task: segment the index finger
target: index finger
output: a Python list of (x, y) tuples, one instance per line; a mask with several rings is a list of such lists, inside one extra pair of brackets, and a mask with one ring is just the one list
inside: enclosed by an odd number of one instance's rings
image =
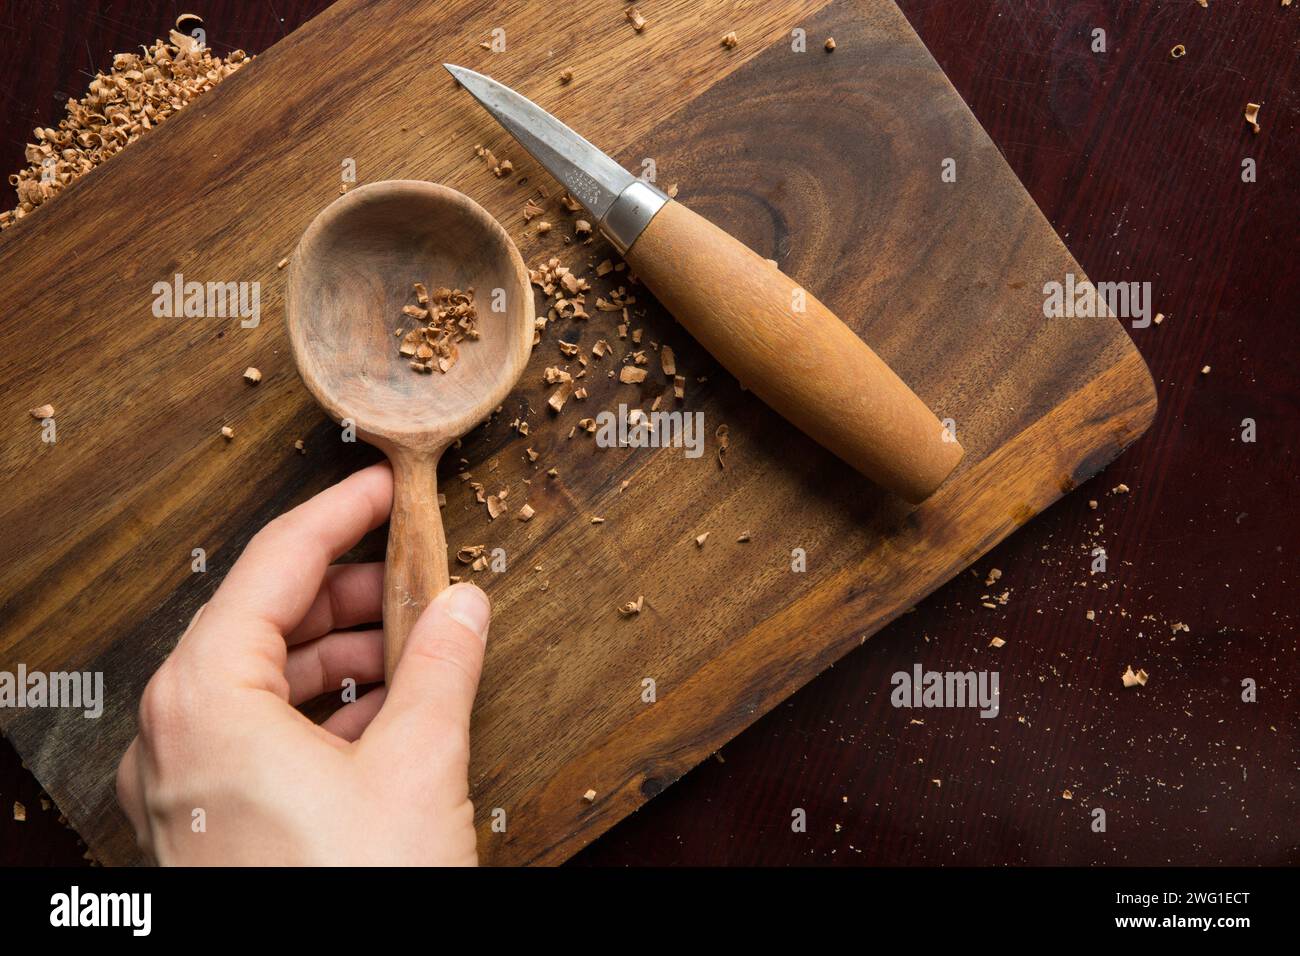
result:
[(286, 634), (300, 622), (315, 598), (330, 564), (388, 518), (392, 502), (392, 471), (386, 462), (362, 469), (270, 522), (253, 537), (208, 604), (205, 615), (250, 624), (263, 623), (280, 635)]

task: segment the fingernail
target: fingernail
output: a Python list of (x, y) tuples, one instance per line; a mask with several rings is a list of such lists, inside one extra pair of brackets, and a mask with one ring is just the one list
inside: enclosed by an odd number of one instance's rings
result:
[(474, 584), (456, 584), (442, 595), (446, 612), (449, 616), (461, 623), (485, 640), (490, 616), (490, 605), (486, 594)]

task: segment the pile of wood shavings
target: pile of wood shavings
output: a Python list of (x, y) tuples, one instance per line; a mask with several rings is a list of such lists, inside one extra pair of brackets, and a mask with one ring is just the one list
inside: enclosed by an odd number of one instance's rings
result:
[(38, 128), (34, 131), (35, 143), (27, 144), (25, 157), (29, 167), (9, 176), (8, 183), (16, 189), (18, 206), (0, 213), (0, 229), (8, 228), (68, 186), (253, 59), (240, 49), (223, 59), (191, 37), (173, 30), (168, 41), (158, 40), (140, 53), (115, 54), (110, 72), (97, 74), (80, 100), (67, 100), (67, 116), (54, 128)]
[(409, 359), (410, 367), (419, 373), (431, 373), (435, 367), (444, 374), (451, 369), (459, 358), (459, 343), (465, 340), (477, 340), (480, 335), (477, 326), (477, 313), (473, 301), (473, 287), (464, 290), (439, 287), (430, 295), (423, 283), (413, 285), (418, 304), (403, 307), (403, 314), (421, 322), (421, 326), (408, 330), (398, 328), (394, 334), (402, 339), (398, 352)]

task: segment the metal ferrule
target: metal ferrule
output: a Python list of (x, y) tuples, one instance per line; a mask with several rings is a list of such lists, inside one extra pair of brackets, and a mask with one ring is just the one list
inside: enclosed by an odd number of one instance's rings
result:
[(628, 186), (620, 193), (598, 225), (601, 232), (614, 246), (620, 255), (626, 253), (657, 213), (668, 201), (669, 197), (654, 186), (642, 180), (637, 180)]

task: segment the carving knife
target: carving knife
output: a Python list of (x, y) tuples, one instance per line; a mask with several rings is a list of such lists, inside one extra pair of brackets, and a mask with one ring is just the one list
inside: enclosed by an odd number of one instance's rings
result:
[(631, 173), (535, 103), (490, 78), (459, 66), (443, 64), (456, 79), (588, 212), (634, 273), (685, 328), (747, 388), (801, 430), (873, 481), (913, 502), (924, 501), (952, 471), (964, 453), (955, 436), (864, 341), (811, 294), (731, 235)]

